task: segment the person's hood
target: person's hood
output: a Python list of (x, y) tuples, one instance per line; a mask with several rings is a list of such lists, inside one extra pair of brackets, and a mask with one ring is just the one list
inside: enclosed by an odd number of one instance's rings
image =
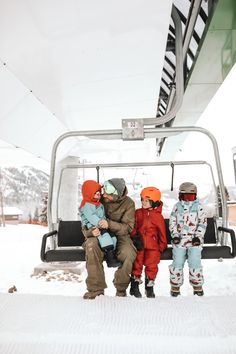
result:
[(101, 191), (101, 185), (95, 181), (93, 180), (88, 180), (84, 182), (82, 186), (82, 194), (83, 198), (81, 203), (80, 208), (87, 202), (91, 203), (97, 206), (100, 205), (100, 201), (95, 201), (94, 198), (94, 194), (98, 191), (102, 192)]

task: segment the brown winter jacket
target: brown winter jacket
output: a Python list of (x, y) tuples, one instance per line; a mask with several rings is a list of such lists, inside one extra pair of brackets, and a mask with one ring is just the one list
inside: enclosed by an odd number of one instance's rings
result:
[[(114, 233), (117, 237), (122, 236), (126, 236), (130, 235), (135, 223), (135, 205), (133, 200), (126, 195), (119, 198), (115, 201), (111, 201), (103, 204), (105, 209), (106, 219), (108, 223), (109, 230)], [(84, 227), (82, 229), (85, 238), (93, 237), (92, 233), (92, 229), (88, 230)], [(125, 195), (128, 192), (126, 191)]]
[(104, 203), (105, 213), (107, 218), (109, 230), (114, 233), (117, 237), (122, 236), (126, 236), (130, 234), (134, 226), (135, 220), (135, 205), (133, 200), (129, 197), (125, 195), (124, 197), (119, 197), (117, 201)]

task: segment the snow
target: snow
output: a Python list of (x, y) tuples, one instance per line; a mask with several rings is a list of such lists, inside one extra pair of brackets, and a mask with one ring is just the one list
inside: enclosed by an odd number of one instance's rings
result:
[[(9, 354), (45, 354), (76, 353), (91, 354), (95, 353), (116, 354), (125, 352), (138, 354), (145, 353), (236, 353), (236, 276), (235, 272), (236, 260), (203, 260), (205, 282), (204, 286), (205, 296), (201, 298), (193, 295), (188, 281), (187, 266), (185, 270), (185, 283), (181, 289), (182, 297), (174, 298), (169, 297), (169, 281), (168, 266), (171, 261), (161, 261), (155, 287), (156, 299), (145, 299), (143, 285), (141, 285), (142, 299), (132, 297), (118, 298), (114, 296), (115, 290), (112, 281), (114, 269), (105, 268), (108, 288), (104, 295), (92, 300), (83, 300), (82, 296), (86, 289), (85, 283), (86, 271), (82, 271), (81, 275), (67, 271), (65, 266), (41, 276), (33, 275), (34, 269), (41, 264), (40, 251), (42, 235), (47, 232), (47, 228), (37, 225), (21, 225), (0, 226), (0, 353)], [(15, 285), (17, 292), (8, 293), (8, 289)], [(84, 263), (79, 266), (84, 270)]]

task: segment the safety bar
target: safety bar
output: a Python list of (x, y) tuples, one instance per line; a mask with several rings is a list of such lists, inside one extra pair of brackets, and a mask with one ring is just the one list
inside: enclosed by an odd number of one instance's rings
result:
[(45, 253), (47, 238), (57, 234), (57, 231), (55, 230), (53, 231), (52, 231), (43, 235), (41, 247), (40, 257), (43, 262), (45, 261)]
[(230, 234), (231, 240), (232, 251), (231, 252), (232, 257), (235, 257), (236, 255), (236, 244), (235, 233), (233, 229), (231, 229), (224, 227), (218, 227), (218, 231), (220, 231), (225, 232)]

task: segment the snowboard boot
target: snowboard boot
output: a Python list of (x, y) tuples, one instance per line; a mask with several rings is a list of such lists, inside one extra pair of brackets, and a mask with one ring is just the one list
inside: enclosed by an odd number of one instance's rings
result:
[(123, 264), (119, 261), (118, 261), (115, 255), (115, 254), (114, 250), (105, 250), (105, 258), (107, 265), (109, 268), (112, 267), (119, 267)]
[(142, 296), (142, 294), (141, 294), (139, 289), (140, 279), (138, 278), (131, 277), (130, 296), (131, 295), (132, 295), (136, 297), (137, 298), (141, 298)]
[(148, 298), (155, 298), (154, 287), (154, 280), (150, 280), (147, 278), (145, 278), (145, 293)]
[(180, 288), (178, 287), (174, 287), (172, 286), (170, 291), (170, 295), (173, 297), (176, 297), (180, 295)]
[(193, 287), (193, 295), (202, 296), (204, 295), (204, 290), (203, 292), (202, 286), (196, 286), (198, 287)]

